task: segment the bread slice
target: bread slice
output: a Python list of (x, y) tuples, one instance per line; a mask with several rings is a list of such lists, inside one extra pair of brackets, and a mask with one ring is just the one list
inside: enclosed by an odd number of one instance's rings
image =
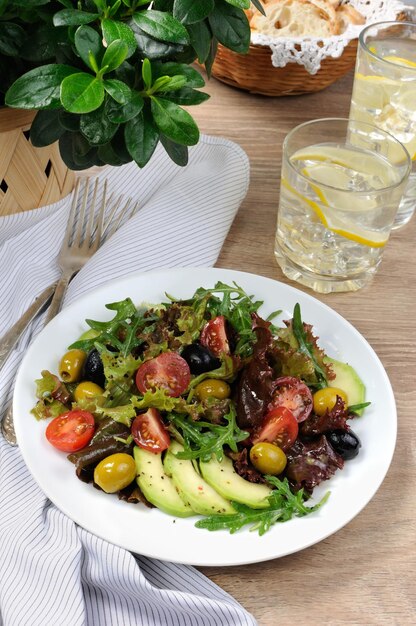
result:
[(350, 5), (346, 4), (347, 5), (342, 5), (337, 9), (337, 14), (341, 22), (341, 32), (344, 32), (350, 24), (357, 25), (361, 25), (365, 24), (365, 18), (360, 12)]
[[(260, 33), (273, 36), (286, 37), (299, 37), (307, 35), (311, 35), (321, 37), (328, 37), (334, 34), (333, 29), (333, 25), (327, 13), (324, 14), (321, 8), (308, 0), (273, 0), (265, 5), (266, 16), (261, 15), (258, 11), (254, 12), (250, 22), (251, 29)], [(335, 18), (335, 11), (332, 7), (328, 7), (333, 11)]]
[(340, 4), (340, 0), (263, 0), (266, 16), (264, 16), (253, 6), (247, 13), (252, 31), (275, 37), (320, 37), (325, 38), (340, 34), (345, 31), (349, 24), (365, 24), (365, 18), (354, 8), (350, 5)]

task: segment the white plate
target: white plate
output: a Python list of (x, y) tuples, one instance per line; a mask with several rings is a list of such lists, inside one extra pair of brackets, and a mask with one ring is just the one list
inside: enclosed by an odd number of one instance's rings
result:
[[(165, 560), (195, 565), (222, 566), (259, 562), (293, 553), (321, 541), (341, 528), (356, 516), (376, 493), (390, 465), (396, 438), (396, 408), (391, 386), (385, 371), (374, 351), (356, 329), (330, 308), (297, 289), (260, 276), (220, 269), (183, 269), (129, 275), (123, 279), (108, 283), (82, 297), (52, 320), (30, 346), (22, 363), (16, 381), (13, 408), (18, 443), (26, 463), (34, 478), (51, 501), (74, 521), (96, 535), (133, 552)], [(245, 529), (231, 536), (226, 530), (211, 532), (194, 527), (196, 518), (179, 519), (169, 516), (158, 510), (119, 501), (115, 495), (107, 495), (80, 481), (75, 477), (74, 466), (58, 451), (48, 444), (44, 435), (46, 424), (35, 420), (30, 411), (35, 402), (35, 381), (43, 368), (56, 372), (60, 358), (67, 348), (86, 328), (85, 319), (109, 319), (113, 316), (103, 305), (130, 296), (137, 304), (144, 302), (158, 303), (165, 299), (165, 292), (184, 298), (191, 296), (198, 286), (213, 287), (217, 279), (229, 283), (235, 281), (249, 293), (264, 301), (261, 311), (265, 316), (276, 309), (284, 310), (279, 320), (291, 318), (295, 303), (300, 303), (303, 320), (313, 325), (320, 344), (330, 355), (353, 365), (367, 386), (367, 398), (372, 403), (363, 416), (355, 420), (353, 428), (363, 442), (360, 454), (333, 477), (315, 490), (315, 499), (330, 489), (331, 495), (326, 505), (314, 514), (275, 526), (262, 537)]]

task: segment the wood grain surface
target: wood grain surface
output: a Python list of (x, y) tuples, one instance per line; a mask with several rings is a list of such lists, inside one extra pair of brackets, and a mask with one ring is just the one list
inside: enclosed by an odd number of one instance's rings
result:
[[(377, 275), (369, 287), (354, 293), (313, 296), (330, 306), (353, 324), (375, 349), (391, 380), (398, 408), (398, 440), (392, 464), (384, 482), (374, 498), (356, 518), (336, 534), (314, 546), (293, 555), (259, 564), (226, 568), (200, 568), (206, 575), (236, 598), (257, 619), (260, 626), (340, 626), (349, 625), (382, 626), (404, 626), (416, 624), (416, 335), (413, 321), (416, 307), (416, 270), (415, 265), (416, 219), (392, 235)], [(226, 137), (240, 144), (249, 155), (251, 167), (251, 182), (248, 194), (232, 226), (216, 266), (251, 272), (291, 284), (306, 292), (313, 293), (287, 280), (274, 260), (273, 244), (278, 204), (282, 141), (289, 130), (301, 122), (321, 117), (348, 117), (352, 80), (351, 74), (320, 93), (295, 97), (271, 98), (253, 95), (222, 84), (212, 78), (206, 89), (212, 97), (206, 104), (191, 109), (203, 133)]]

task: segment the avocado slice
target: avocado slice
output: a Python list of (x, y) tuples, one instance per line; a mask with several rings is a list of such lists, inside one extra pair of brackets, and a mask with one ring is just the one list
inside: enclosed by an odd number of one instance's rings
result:
[[(328, 387), (336, 387), (343, 390), (347, 395), (349, 407), (350, 406), (365, 402), (366, 389), (364, 384), (352, 366), (348, 364), (336, 360), (331, 357), (325, 357), (324, 362), (330, 365), (336, 376), (334, 380), (328, 381)], [(357, 415), (362, 415), (363, 409), (357, 411)]]
[(225, 514), (236, 513), (229, 501), (224, 498), (203, 479), (195, 469), (191, 460), (178, 459), (175, 455), (178, 451), (183, 451), (183, 446), (176, 441), (172, 441), (163, 463), (165, 473), (172, 478), (172, 480), (183, 500), (189, 503), (193, 510), (202, 515)]
[(195, 513), (190, 505), (182, 500), (171, 478), (165, 474), (163, 467), (161, 452), (156, 454), (145, 450), (135, 445), (134, 452), (134, 458), (136, 463), (137, 475), (136, 482), (147, 500), (165, 513), (179, 517), (186, 517), (194, 515)]
[(273, 491), (265, 485), (252, 483), (239, 476), (234, 469), (231, 459), (224, 456), (220, 463), (214, 455), (209, 462), (201, 462), (200, 467), (202, 475), (206, 482), (225, 498), (237, 502), (241, 503), (256, 509), (267, 508), (269, 505), (268, 497)]

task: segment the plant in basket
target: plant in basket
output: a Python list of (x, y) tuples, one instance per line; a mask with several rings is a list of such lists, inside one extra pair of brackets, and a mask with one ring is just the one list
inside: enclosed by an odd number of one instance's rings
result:
[[(237, 53), (247, 53), (250, 41), (250, 28), (244, 10), (250, 6), (249, 0), (106, 0), (0, 0), (0, 106), (38, 110), (30, 131), (31, 143), (38, 148), (58, 141), (62, 158), (70, 169), (79, 170), (102, 164), (121, 165), (133, 160), (141, 167), (147, 164), (160, 140), (171, 159), (180, 165), (186, 165), (188, 158), (188, 147), (198, 142), (199, 130), (191, 115), (182, 107), (203, 103), (210, 96), (200, 90), (205, 84), (203, 77), (191, 64), (196, 60), (204, 65), (209, 76), (218, 42)], [(253, 3), (262, 10), (260, 0)]]

